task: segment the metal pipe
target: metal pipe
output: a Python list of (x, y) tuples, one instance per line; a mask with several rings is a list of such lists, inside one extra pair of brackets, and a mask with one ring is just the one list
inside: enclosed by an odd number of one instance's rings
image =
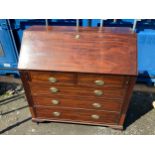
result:
[(117, 22), (117, 19), (113, 19), (113, 22)]
[(100, 28), (104, 27), (103, 26), (103, 19), (101, 19), (100, 22)]
[(101, 19), (100, 22), (100, 31), (101, 31), (104, 23), (103, 19)]
[(79, 19), (76, 19), (76, 33), (78, 34), (75, 35), (75, 39), (79, 39), (80, 38), (79, 31)]
[(134, 32), (137, 24), (137, 19), (135, 19), (133, 25), (132, 31)]
[(48, 26), (48, 19), (45, 19), (45, 24), (47, 28)]
[(134, 32), (136, 28), (137, 24), (137, 21), (141, 21), (141, 19), (135, 19), (133, 25), (132, 31)]
[(79, 25), (79, 19), (76, 19), (76, 27), (78, 31)]

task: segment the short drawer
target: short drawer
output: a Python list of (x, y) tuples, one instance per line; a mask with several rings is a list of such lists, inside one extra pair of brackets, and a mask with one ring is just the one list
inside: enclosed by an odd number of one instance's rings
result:
[(46, 95), (52, 97), (57, 97), (61, 95), (68, 96), (81, 96), (86, 97), (86, 96), (90, 97), (101, 98), (124, 98), (125, 92), (127, 90), (118, 88), (117, 89), (103, 88), (104, 87), (100, 88), (96, 89), (97, 88), (90, 87), (70, 86), (59, 86), (61, 85), (54, 86), (36, 83), (32, 83), (30, 82), (29, 84), (31, 88), (32, 95)]
[(114, 87), (121, 88), (125, 86), (128, 80), (128, 77), (126, 76), (111, 75), (97, 74), (80, 74), (79, 72), (78, 77), (78, 85), (85, 86), (101, 87), (103, 86), (104, 87)]
[(76, 75), (72, 73), (56, 72), (38, 71), (32, 71), (28, 72), (30, 73), (30, 78), (32, 82), (42, 82), (46, 83), (59, 85), (60, 84), (71, 84), (71, 85), (75, 83), (75, 77)]
[(59, 120), (79, 122), (90, 122), (95, 123), (117, 124), (118, 122), (119, 116), (120, 114), (115, 112), (111, 112), (96, 110), (77, 109), (61, 108), (53, 107), (49, 108), (41, 106), (36, 106), (35, 109), (36, 117), (39, 118), (44, 119)]
[(102, 110), (115, 111), (120, 112), (122, 106), (123, 100), (113, 99), (99, 99), (83, 97), (68, 97), (68, 98), (65, 96), (55, 97), (37, 96), (33, 96), (33, 100), (35, 105), (50, 106), (64, 107), (77, 108), (89, 109)]

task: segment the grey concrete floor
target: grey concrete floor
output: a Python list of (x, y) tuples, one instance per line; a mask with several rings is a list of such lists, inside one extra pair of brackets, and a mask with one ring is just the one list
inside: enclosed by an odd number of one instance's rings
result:
[(155, 110), (152, 105), (152, 103), (155, 99), (155, 94), (153, 93), (138, 92), (134, 92), (132, 96), (131, 103), (129, 107), (125, 123), (125, 130), (123, 131), (116, 130), (109, 128), (101, 126), (81, 125), (77, 124), (57, 123), (52, 122), (48, 123), (40, 123), (38, 124), (31, 121), (31, 116), (29, 111), (27, 102), (25, 98), (21, 96), (21, 97), (13, 101), (2, 103), (0, 105), (0, 134), (11, 135), (129, 135), (127, 134), (133, 135), (137, 134), (142, 135), (146, 135), (155, 134)]

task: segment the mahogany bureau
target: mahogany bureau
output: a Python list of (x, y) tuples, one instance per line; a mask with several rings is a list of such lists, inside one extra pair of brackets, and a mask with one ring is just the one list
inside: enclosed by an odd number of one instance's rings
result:
[(132, 32), (132, 30), (128, 28), (102, 28), (102, 29), (87, 27), (79, 27), (78, 31), (75, 27), (57, 27), (33, 26), (24, 32), (21, 49), (18, 67), (20, 71), (21, 76), (32, 116), (32, 120), (38, 122), (47, 121), (66, 122), (87, 124), (108, 126), (114, 128), (123, 129), (123, 125), (130, 100), (132, 94), (132, 90), (137, 76), (137, 39), (136, 34)]

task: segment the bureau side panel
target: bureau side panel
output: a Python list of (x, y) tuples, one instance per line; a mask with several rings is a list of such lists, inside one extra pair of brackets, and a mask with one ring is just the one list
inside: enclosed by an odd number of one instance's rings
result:
[(122, 107), (120, 120), (119, 123), (120, 126), (123, 126), (125, 119), (128, 108), (130, 103), (130, 99), (132, 95), (134, 84), (135, 86), (136, 78), (138, 77), (133, 76), (132, 78), (131, 76), (128, 84), (128, 86), (124, 100), (124, 103)]
[(29, 77), (29, 73), (26, 71), (20, 71), (20, 74), (23, 85), (25, 92), (26, 97), (28, 102), (30, 111), (33, 118), (35, 117), (35, 113), (33, 107), (33, 100), (31, 95), (31, 91), (28, 83)]

